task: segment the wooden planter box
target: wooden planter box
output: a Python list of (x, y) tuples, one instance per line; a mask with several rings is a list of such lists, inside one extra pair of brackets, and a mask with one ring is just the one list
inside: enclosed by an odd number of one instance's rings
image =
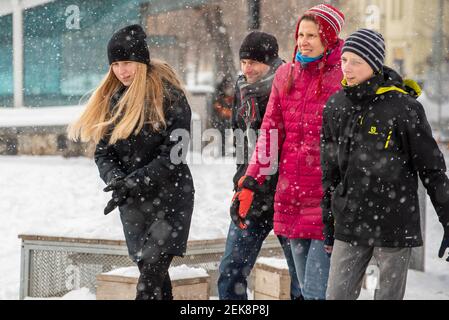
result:
[[(128, 276), (105, 274), (100, 274), (96, 276), (97, 282), (96, 300), (134, 300), (136, 295), (136, 287), (138, 280), (138, 276)], [(209, 300), (210, 276), (189, 276), (179, 279), (172, 279), (172, 288), (174, 300)]]
[(282, 268), (260, 262), (257, 262), (254, 269), (255, 273), (254, 280), (254, 300), (290, 300), (290, 285), (291, 281), (289, 272), (288, 267)]

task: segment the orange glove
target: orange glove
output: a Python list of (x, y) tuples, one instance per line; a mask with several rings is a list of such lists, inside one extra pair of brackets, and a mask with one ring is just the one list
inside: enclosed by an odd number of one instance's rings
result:
[(251, 189), (257, 189), (258, 183), (251, 177), (247, 176), (243, 176), (239, 179), (238, 186), (238, 191), (234, 194), (230, 211), (231, 219), (239, 228), (243, 229), (247, 229), (248, 225), (246, 221), (247, 216), (252, 204), (254, 197), (254, 190)]

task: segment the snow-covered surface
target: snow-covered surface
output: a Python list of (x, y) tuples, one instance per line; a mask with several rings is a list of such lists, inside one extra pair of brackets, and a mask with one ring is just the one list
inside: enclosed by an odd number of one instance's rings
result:
[(135, 266), (131, 266), (133, 267), (127, 267), (115, 269), (109, 272), (105, 273), (103, 273), (103, 275), (118, 276), (125, 277), (138, 278), (139, 276), (139, 271), (137, 267)]
[[(5, 178), (0, 181), (0, 194), (5, 193), (0, 200), (0, 209), (4, 212), (10, 212), (13, 218), (17, 223), (17, 232), (23, 234), (32, 234), (97, 239), (124, 240), (121, 222), (117, 210), (105, 217), (102, 210), (110, 198), (110, 193), (103, 193), (104, 184), (99, 178), (97, 169), (92, 160), (85, 158), (77, 158), (65, 159), (61, 157), (0, 157), (0, 176)], [(195, 205), (190, 234), (190, 240), (199, 240), (221, 238), (225, 237), (229, 221), (228, 208), (232, 194), (232, 176), (235, 165), (218, 162), (214, 164), (209, 160), (208, 164), (190, 166), (194, 180), (196, 192), (195, 197)]]
[[(117, 209), (105, 217), (102, 210), (111, 196), (103, 191), (104, 184), (100, 179), (94, 161), (86, 158), (38, 157), (16, 157), (0, 156), (0, 222), (0, 234), (2, 238), (0, 242), (0, 299), (18, 299), (20, 272), (20, 240), (16, 237), (20, 234), (30, 234), (98, 239), (124, 240), (123, 231)], [(228, 210), (232, 194), (232, 178), (236, 165), (219, 162), (208, 161), (208, 163), (197, 165), (190, 165), (196, 190), (194, 211), (189, 240), (199, 240), (225, 238), (230, 221)]]
[[(59, 125), (66, 125), (74, 121), (82, 112), (85, 106), (57, 106), (53, 107), (29, 108), (0, 108), (0, 127), (36, 126)], [(424, 91), (418, 100), (423, 104), (429, 122), (436, 123), (438, 119), (439, 111), (438, 105), (436, 103), (429, 99)], [(213, 92), (213, 88), (211, 85), (203, 84), (190, 84), (186, 86), (187, 91), (192, 94), (199, 93), (209, 93)], [(447, 102), (442, 105), (442, 119), (449, 119), (449, 103)], [(197, 119), (198, 115), (194, 114), (192, 118)]]
[(187, 85), (186, 88), (187, 91), (193, 94), (202, 93), (213, 93), (214, 91), (214, 87), (210, 85)]
[[(425, 92), (423, 92), (421, 96), (417, 99), (423, 106), (425, 110), (426, 115), (429, 122), (434, 124), (438, 123), (439, 111), (439, 107), (436, 102), (433, 101), (429, 99)], [(446, 102), (442, 104), (441, 115), (445, 122), (449, 121), (449, 102), (446, 101)]]
[[(26, 107), (20, 108), (0, 108), (0, 127), (12, 127), (35, 126), (67, 125), (78, 119), (86, 106), (80, 105), (77, 106), (60, 106), (48, 107), (30, 108)], [(192, 93), (208, 93), (214, 89), (209, 86), (193, 86), (186, 89)], [(200, 116), (196, 113), (192, 111), (192, 119), (195, 120), (200, 119)]]
[[(177, 266), (169, 268), (169, 273), (171, 280), (188, 279), (200, 277), (207, 277), (208, 275), (207, 271), (202, 268), (190, 267), (184, 264)], [(131, 267), (119, 268), (106, 273), (104, 275), (110, 275), (117, 276), (138, 278), (140, 274), (138, 268), (134, 266), (135, 267)]]
[(169, 268), (169, 273), (171, 280), (187, 279), (201, 277), (207, 277), (209, 276), (206, 270), (202, 268), (194, 267), (190, 267), (184, 264), (179, 266)]
[(74, 290), (69, 292), (65, 295), (62, 297), (49, 298), (31, 297), (26, 297), (25, 300), (96, 300), (96, 295), (93, 293), (87, 288), (79, 288), (81, 289)]
[(29, 108), (0, 108), (0, 127), (9, 127), (32, 126), (66, 125), (74, 121), (82, 112), (85, 106), (64, 106), (60, 107)]
[(214, 82), (214, 76), (213, 72), (206, 72), (202, 71), (197, 74), (194, 71), (195, 66), (191, 65), (187, 65), (187, 75), (186, 88), (188, 92), (195, 93), (201, 92), (199, 93), (207, 92), (212, 93), (214, 90), (213, 84)]
[(285, 259), (286, 258), (267, 257), (261, 257), (257, 259), (257, 263), (258, 263), (266, 265), (279, 269), (284, 269), (288, 270), (288, 265)]
[[(0, 234), (2, 238), (0, 245), (0, 299), (17, 299), (19, 291), (20, 269), (20, 241), (17, 234), (36, 234), (43, 235), (88, 238), (123, 239), (123, 232), (117, 210), (107, 216), (103, 216), (103, 208), (111, 196), (101, 191), (105, 184), (99, 179), (97, 169), (92, 160), (84, 158), (66, 159), (59, 157), (12, 157), (0, 156), (0, 222)], [(231, 163), (210, 161), (204, 164), (191, 165), (196, 191), (196, 199), (189, 240), (225, 238), (230, 221), (228, 210), (232, 192), (232, 177), (236, 167)], [(426, 273), (410, 271), (405, 299), (449, 299), (449, 263), (436, 257), (442, 236), (442, 229), (430, 201), (428, 201), (426, 236)], [(369, 292), (364, 291), (361, 298), (369, 298)]]
[(88, 288), (79, 288), (81, 289), (71, 291), (69, 292), (61, 298), (59, 299), (62, 300), (96, 300), (96, 295), (89, 290)]

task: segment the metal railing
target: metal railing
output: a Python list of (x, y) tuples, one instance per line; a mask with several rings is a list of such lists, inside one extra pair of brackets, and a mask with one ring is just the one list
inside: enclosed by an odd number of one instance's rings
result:
[[(31, 235), (19, 235), (22, 242), (20, 288), (19, 300), (28, 297), (60, 297), (73, 290), (86, 287), (92, 292), (96, 292), (96, 275), (118, 268), (136, 265), (129, 258), (126, 243), (123, 241), (52, 237)], [(200, 267), (206, 270), (211, 277), (210, 296), (216, 296), (216, 284), (218, 265), (224, 251), (225, 239), (217, 239), (218, 240), (189, 241), (185, 257), (175, 257), (172, 264), (174, 266), (184, 264), (194, 267)], [(282, 250), (276, 237), (269, 235), (262, 248), (260, 256), (282, 256)], [(249, 284), (250, 289), (252, 285), (251, 278)]]

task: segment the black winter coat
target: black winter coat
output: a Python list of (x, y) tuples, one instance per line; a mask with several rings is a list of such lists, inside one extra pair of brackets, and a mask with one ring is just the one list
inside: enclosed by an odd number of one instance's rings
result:
[[(95, 160), (102, 178), (107, 185), (114, 177), (127, 175), (138, 169), (143, 170), (147, 187), (137, 196), (133, 199), (128, 199), (127, 203), (119, 207), (120, 213), (130, 257), (135, 261), (157, 259), (162, 254), (184, 255), (189, 232), (194, 199), (194, 188), (191, 173), (185, 161), (178, 164), (171, 161), (170, 154), (173, 148), (180, 140), (171, 141), (173, 130), (182, 129), (190, 133), (191, 111), (184, 93), (165, 83), (171, 95), (164, 97), (163, 104), (167, 128), (155, 133), (147, 123), (138, 134), (108, 145), (108, 137), (104, 138), (96, 145)], [(111, 108), (115, 105), (123, 94), (126, 88), (122, 87), (111, 99)]]
[(444, 227), (449, 229), (449, 180), (445, 174), (446, 170), (444, 158), (434, 139), (422, 105), (416, 99), (415, 93), (411, 88), (404, 85), (401, 76), (385, 66), (383, 73), (355, 87), (346, 87), (330, 98), (323, 112), (321, 155), (324, 194), (322, 204), (326, 241), (329, 245), (333, 242), (333, 238), (358, 245), (386, 247), (413, 247), (422, 245), (418, 196), (418, 174), (421, 179)]
[[(234, 101), (232, 111), (232, 128), (235, 134), (237, 129), (244, 133), (249, 128), (253, 129), (257, 134), (261, 126), (269, 99), (273, 80), (275, 73), (279, 66), (284, 62), (279, 58), (272, 62), (268, 74), (254, 84), (248, 84), (244, 76), (240, 75), (236, 83)], [(274, 206), (274, 198), (278, 177), (278, 173), (268, 177), (260, 189), (255, 195), (250, 211), (249, 216), (254, 217), (260, 217), (259, 222), (273, 224)], [(248, 159), (253, 151), (251, 145), (254, 147), (257, 141), (257, 136), (254, 136), (254, 141), (249, 141), (248, 137), (245, 135), (243, 152), (244, 162), (237, 164), (237, 169), (233, 179), (235, 192), (237, 189), (237, 185), (240, 178), (245, 175), (248, 164)], [(236, 140), (233, 145), (236, 146)]]

